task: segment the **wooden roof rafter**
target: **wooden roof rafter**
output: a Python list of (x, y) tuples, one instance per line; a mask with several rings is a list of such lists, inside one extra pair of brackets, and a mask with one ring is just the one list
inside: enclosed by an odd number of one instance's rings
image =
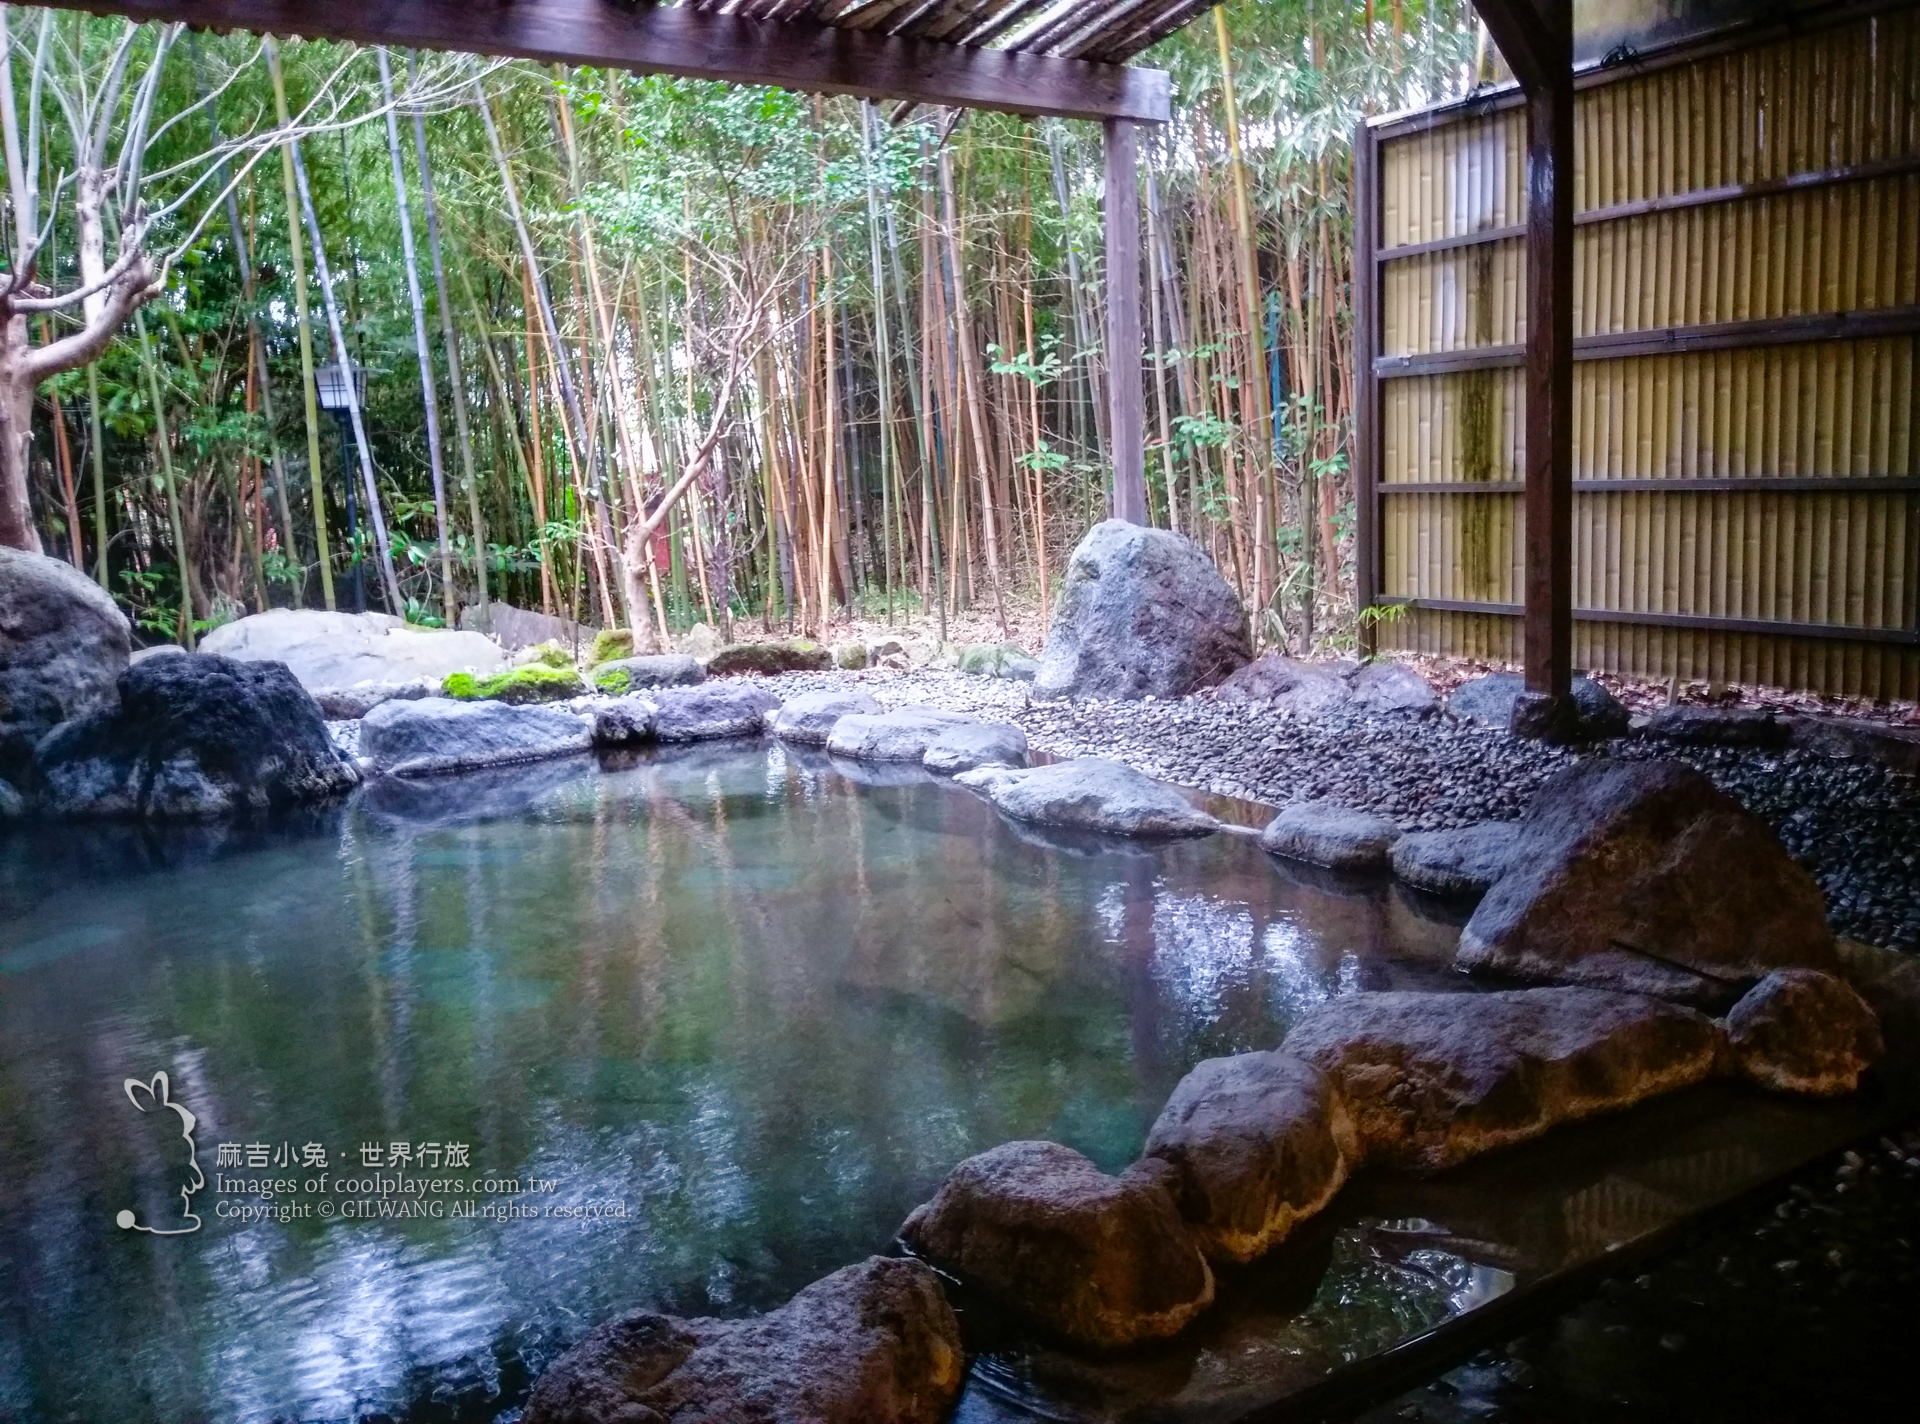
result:
[(671, 6), (640, 0), (51, 0), (55, 5), (146, 21), (437, 50), (773, 86), (802, 91), (1066, 118), (1164, 123), (1171, 114), (1167, 73), (1124, 62), (1171, 33), (1216, 0), (686, 0)]

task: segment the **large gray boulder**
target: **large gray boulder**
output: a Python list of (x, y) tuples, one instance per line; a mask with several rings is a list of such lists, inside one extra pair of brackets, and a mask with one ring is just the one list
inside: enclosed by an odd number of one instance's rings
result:
[(1254, 702), (1299, 716), (1315, 716), (1345, 705), (1354, 697), (1346, 676), (1351, 664), (1308, 662), (1277, 654), (1268, 654), (1242, 667), (1220, 683), (1215, 695), (1222, 700)]
[(912, 706), (885, 713), (844, 715), (836, 722), (825, 744), (828, 751), (837, 756), (866, 761), (922, 761), (930, 744), (941, 734), (954, 726), (977, 723), (979, 719), (969, 714), (951, 712), (932, 707)]
[(1725, 1043), (1719, 1026), (1698, 1012), (1647, 996), (1578, 988), (1551, 988), (1492, 993), (1364, 993), (1336, 999), (1311, 1011), (1287, 1036), (1280, 1050), (1327, 1073), (1349, 1106), (1361, 1153), (1368, 1162), (1415, 1171), (1443, 1170), (1481, 1153), (1535, 1138), (1556, 1126), (1627, 1107), (1705, 1080), (1714, 1073)]
[(1101, 758), (1082, 758), (1030, 769), (984, 767), (957, 775), (956, 781), (982, 792), (1003, 813), (1015, 819), (1068, 830), (1141, 837), (1190, 837), (1210, 834), (1219, 829), (1219, 822), (1187, 801), (1178, 792), (1122, 764)]
[(119, 680), (116, 706), (62, 724), (40, 741), (34, 770), (33, 799), (41, 812), (70, 817), (200, 818), (274, 809), (340, 794), (359, 782), (358, 768), (334, 746), (318, 706), (283, 665), (246, 664), (208, 654), (149, 660), (127, 670)]
[(1519, 834), (1517, 822), (1482, 822), (1463, 827), (1406, 834), (1394, 843), (1389, 857), (1393, 873), (1405, 883), (1427, 893), (1450, 898), (1480, 897), (1507, 872)]
[(951, 775), (985, 766), (1024, 767), (1027, 761), (1028, 743), (1024, 731), (1012, 723), (966, 723), (948, 727), (929, 742), (922, 764), (929, 770)]
[(1083, 1155), (1052, 1142), (1008, 1142), (956, 1165), (931, 1201), (911, 1213), (900, 1232), (908, 1247), (1068, 1342), (1098, 1349), (1120, 1348), (1177, 1334), (1211, 1303), (1215, 1291), (1212, 1273), (1167, 1190), (1173, 1170), (1151, 1158), (1118, 1177), (1107, 1176)]
[[(1498, 672), (1485, 675), (1458, 686), (1446, 700), (1446, 710), (1456, 717), (1504, 728), (1511, 728), (1515, 708), (1525, 690), (1525, 679), (1520, 673)], [(1625, 735), (1632, 721), (1626, 709), (1599, 683), (1588, 676), (1574, 676), (1569, 687), (1576, 714), (1571, 733), (1580, 738), (1596, 740)]]
[(1178, 697), (1219, 682), (1252, 657), (1245, 615), (1234, 593), (1199, 546), (1177, 533), (1110, 520), (1097, 524), (1073, 551), (1035, 679), (1035, 695), (1121, 699)]
[(863, 692), (852, 689), (838, 689), (800, 694), (786, 701), (780, 708), (771, 725), (772, 732), (780, 739), (798, 744), (816, 746), (825, 745), (837, 722), (847, 715), (881, 715), (884, 709), (875, 699)]
[(1705, 1002), (1724, 999), (1730, 988), (1784, 968), (1838, 969), (1822, 893), (1807, 872), (1792, 861), (1770, 828), (1689, 767), (1666, 761), (1601, 761), (1571, 766), (1544, 786), (1519, 826), (1507, 872), (1493, 885), (1463, 931), (1456, 959), (1461, 967), (1554, 981), (1584, 983)]
[(780, 699), (763, 688), (749, 684), (703, 685), (695, 687), (662, 690), (652, 698), (657, 708), (654, 720), (655, 735), (661, 742), (686, 742), (758, 735), (765, 731), (767, 716), (781, 705)]
[(381, 774), (416, 776), (542, 760), (587, 751), (592, 744), (589, 724), (580, 716), (560, 708), (534, 705), (520, 706), (489, 700), (466, 702), (440, 698), (385, 702), (371, 709), (360, 722), (360, 752)]
[(1144, 1155), (1166, 1161), (1176, 1170), (1172, 1187), (1178, 1206), (1204, 1252), (1214, 1260), (1251, 1261), (1282, 1242), (1298, 1224), (1329, 1204), (1360, 1157), (1346, 1102), (1326, 1073), (1284, 1053), (1254, 1053), (1203, 1061), (1181, 1080), (1149, 1133)]
[(1769, 1090), (1814, 1096), (1836, 1096), (1854, 1092), (1862, 1074), (1882, 1056), (1885, 1046), (1878, 1017), (1864, 999), (1842, 979), (1815, 971), (1787, 970), (1770, 974), (1739, 1000), (1727, 1016), (1727, 1030), (1734, 1061), (1744, 1076)]
[(550, 642), (571, 648), (592, 643), (597, 630), (557, 616), (520, 608), (496, 600), (489, 602), (484, 618), (477, 604), (462, 609), (458, 627), (463, 631), (486, 636), (505, 650), (512, 652)]
[(198, 650), (243, 661), (276, 661), (285, 663), (308, 690), (344, 688), (363, 682), (408, 682), (426, 678), (436, 684), (454, 672), (493, 673), (508, 664), (501, 646), (478, 632), (412, 628), (387, 615), (278, 609), (246, 617), (212, 630), (201, 641)]
[(25, 780), (34, 744), (57, 724), (112, 709), (117, 699), (117, 682), (129, 665), (130, 625), (109, 595), (70, 565), (40, 554), (0, 547), (0, 780)]
[(1262, 832), (1261, 844), (1270, 853), (1341, 872), (1362, 873), (1385, 870), (1391, 849), (1402, 833), (1392, 820), (1326, 800), (1290, 803)]
[(655, 688), (697, 685), (705, 680), (706, 671), (694, 657), (680, 653), (635, 656), (611, 660), (596, 666), (589, 675), (596, 689), (616, 695)]
[(681, 1319), (643, 1310), (600, 1325), (536, 1381), (524, 1415), (524, 1424), (819, 1424), (933, 1424), (944, 1419), (964, 1380), (965, 1362), (959, 1326), (935, 1273), (919, 1261), (873, 1257), (816, 1281), (775, 1311), (741, 1320)]

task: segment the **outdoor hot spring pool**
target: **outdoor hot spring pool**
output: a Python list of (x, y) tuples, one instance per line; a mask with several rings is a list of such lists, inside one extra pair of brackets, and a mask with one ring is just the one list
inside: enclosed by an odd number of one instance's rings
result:
[[(640, 1304), (686, 1315), (751, 1313), (876, 1250), (959, 1159), (1011, 1138), (1050, 1137), (1120, 1169), (1179, 1078), (1200, 1058), (1272, 1045), (1307, 1006), (1357, 988), (1445, 984), (1454, 932), (1390, 893), (1310, 884), (1233, 834), (1159, 847), (1048, 844), (963, 790), (913, 772), (879, 777), (772, 744), (744, 744), (600, 765), (589, 759), (411, 786), (371, 785), (346, 806), (273, 831), (109, 826), (11, 833), (0, 842), (0, 1414), (23, 1420), (489, 1418), (523, 1400), (531, 1372), (601, 1319)], [(1291, 1313), (1322, 1311), (1313, 1348), (1339, 1356), (1376, 1350), (1499, 1287), (1479, 1265), (1352, 1253), (1336, 1245)], [(199, 1231), (164, 1237), (117, 1228), (123, 1209), (155, 1227), (179, 1227), (188, 1165), (177, 1115), (136, 1110), (122, 1084), (163, 1072), (196, 1121)], [(1006, 1364), (978, 1376), (961, 1413), (998, 1418), (1021, 1384)], [(233, 1179), (280, 1181), (271, 1202)]]

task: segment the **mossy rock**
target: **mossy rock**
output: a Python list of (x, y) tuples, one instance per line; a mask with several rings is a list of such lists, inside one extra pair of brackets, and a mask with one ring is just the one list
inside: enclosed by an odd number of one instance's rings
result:
[(514, 666), (542, 666), (559, 669), (570, 669), (574, 667), (574, 659), (568, 648), (553, 640), (523, 648), (514, 658)]
[(866, 645), (859, 643), (842, 643), (834, 646), (831, 650), (834, 666), (844, 670), (854, 670), (863, 669), (869, 665), (869, 653)]
[(764, 675), (798, 671), (824, 671), (833, 668), (833, 658), (828, 649), (808, 639), (795, 639), (785, 641), (730, 644), (723, 648), (707, 662), (707, 672), (713, 676), (752, 674)]
[(975, 675), (997, 677), (1019, 676), (1022, 664), (1031, 664), (1034, 660), (1018, 644), (1010, 643), (969, 645), (958, 650), (955, 664), (961, 672)]
[(635, 639), (632, 629), (604, 629), (596, 633), (587, 660), (587, 665), (590, 670), (604, 663), (632, 657), (635, 650)]
[(536, 662), (477, 677), (465, 672), (450, 674), (441, 685), (442, 695), (457, 700), (495, 700), (516, 705), (558, 701), (585, 695), (587, 688), (573, 666), (555, 667)]
[(614, 660), (594, 669), (590, 676), (596, 689), (615, 696), (623, 696), (632, 691), (701, 683), (705, 675), (699, 663), (689, 655), (668, 653), (647, 655)]

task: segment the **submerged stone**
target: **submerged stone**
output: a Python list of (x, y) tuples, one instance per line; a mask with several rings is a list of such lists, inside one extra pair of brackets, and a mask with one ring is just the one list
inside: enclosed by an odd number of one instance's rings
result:
[(1214, 684), (1247, 662), (1251, 655), (1245, 615), (1238, 600), (1205, 553), (1184, 535), (1109, 519), (1095, 526), (1072, 553), (1035, 680), (1036, 696), (1126, 699), (1179, 697)]
[(1481, 897), (1508, 869), (1519, 834), (1518, 822), (1483, 822), (1463, 827), (1405, 834), (1394, 843), (1390, 856), (1392, 871), (1403, 882), (1427, 893), (1450, 898)]
[(563, 709), (485, 701), (464, 702), (442, 698), (387, 702), (371, 709), (361, 722), (360, 753), (379, 771), (388, 775), (415, 776), (540, 760), (585, 751), (592, 745), (589, 725), (580, 717)]
[(1767, 975), (1734, 1006), (1726, 1020), (1732, 1055), (1745, 1078), (1774, 1091), (1814, 1096), (1838, 1096), (1856, 1091), (1862, 1074), (1884, 1054), (1884, 1043), (1878, 1016), (1850, 985), (1833, 975), (1807, 970), (1783, 970)]
[(663, 690), (653, 698), (657, 708), (654, 720), (655, 735), (661, 742), (682, 742), (757, 735), (765, 731), (768, 714), (781, 706), (780, 699), (762, 687), (749, 684), (728, 684)]
[(1508, 868), (1486, 894), (1462, 934), (1456, 961), (1461, 967), (1707, 1001), (1724, 998), (1729, 988), (1782, 968), (1836, 969), (1837, 959), (1821, 892), (1765, 823), (1721, 792), (1702, 774), (1678, 763), (1594, 761), (1567, 768), (1544, 786), (1518, 828)]
[(801, 694), (784, 702), (770, 727), (777, 737), (797, 744), (818, 746), (826, 744), (835, 726), (841, 718), (850, 715), (881, 715), (884, 708), (871, 696), (854, 689), (837, 689)]
[(1081, 758), (1027, 770), (985, 767), (960, 774), (955, 780), (982, 792), (1002, 812), (1018, 820), (1073, 830), (1142, 837), (1188, 837), (1212, 834), (1220, 823), (1172, 789), (1125, 765), (1101, 758)]
[(1284, 1053), (1255, 1053), (1203, 1061), (1181, 1080), (1149, 1133), (1144, 1154), (1168, 1162), (1176, 1171), (1171, 1190), (1204, 1252), (1215, 1260), (1251, 1261), (1282, 1242), (1298, 1223), (1323, 1209), (1338, 1191), (1359, 1157), (1357, 1142), (1345, 1102), (1326, 1073)]
[(944, 731), (956, 725), (978, 723), (978, 717), (931, 707), (914, 706), (883, 713), (845, 715), (838, 720), (826, 742), (827, 750), (837, 756), (870, 761), (922, 761), (930, 744)]
[(359, 782), (358, 768), (335, 747), (318, 705), (283, 664), (248, 664), (217, 656), (195, 655), (149, 660), (128, 669), (118, 681), (118, 706), (62, 724), (39, 743), (32, 801), (48, 814), (79, 817), (197, 818), (282, 807), (339, 794)]
[(1336, 999), (1312, 1011), (1288, 1033), (1280, 1051), (1312, 1064), (1331, 1078), (1349, 1106), (1361, 1153), (1368, 1162), (1426, 1172), (1448, 1168), (1481, 1153), (1536, 1138), (1556, 1126), (1619, 1109), (1705, 1080), (1714, 1073), (1724, 1044), (1720, 1027), (1698, 1012), (1648, 996), (1582, 988), (1550, 988), (1492, 993), (1369, 992)]
[(1389, 852), (1400, 836), (1399, 827), (1389, 819), (1350, 808), (1329, 800), (1294, 803), (1284, 808), (1262, 833), (1261, 844), (1268, 852), (1341, 872), (1366, 872), (1382, 870), (1387, 866)]
[(965, 1362), (959, 1325), (934, 1272), (919, 1261), (873, 1257), (809, 1285), (779, 1309), (741, 1320), (682, 1319), (643, 1310), (600, 1325), (550, 1367), (534, 1385), (523, 1424), (840, 1424), (934, 1424), (945, 1417), (963, 1382)]
[(1118, 1348), (1176, 1335), (1213, 1301), (1214, 1278), (1165, 1185), (1172, 1171), (1160, 1161), (1143, 1162), (1118, 1177), (1108, 1176), (1082, 1155), (1052, 1142), (1021, 1141), (1004, 1144), (956, 1165), (931, 1201), (914, 1211), (900, 1230), (906, 1245), (1062, 1339), (1090, 1348)]

